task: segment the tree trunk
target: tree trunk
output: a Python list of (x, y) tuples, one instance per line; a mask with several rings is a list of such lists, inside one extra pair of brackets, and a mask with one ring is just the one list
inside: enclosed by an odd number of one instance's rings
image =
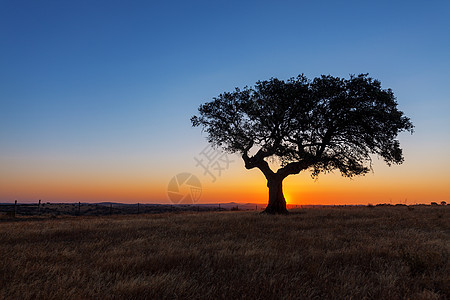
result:
[(269, 179), (267, 185), (269, 189), (269, 202), (264, 212), (271, 214), (287, 214), (288, 212), (286, 208), (286, 202), (283, 193), (282, 187), (282, 183), (283, 179), (281, 178), (273, 178)]

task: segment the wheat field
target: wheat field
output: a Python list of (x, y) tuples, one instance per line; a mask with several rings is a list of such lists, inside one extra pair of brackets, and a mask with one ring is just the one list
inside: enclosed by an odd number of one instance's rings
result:
[(241, 299), (381, 299), (448, 299), (450, 295), (449, 259), (450, 249), (450, 206), (401, 207), (351, 207), (293, 210), (289, 216), (271, 216), (253, 212), (217, 212), (89, 217), (67, 217), (52, 219), (4, 219), (0, 221), (0, 299), (152, 299), (178, 298)]

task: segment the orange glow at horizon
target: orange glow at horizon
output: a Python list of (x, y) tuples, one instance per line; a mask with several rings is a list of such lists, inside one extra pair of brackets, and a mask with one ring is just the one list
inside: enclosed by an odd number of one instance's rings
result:
[[(138, 164), (115, 169), (105, 165), (104, 169), (81, 168), (74, 163), (61, 168), (56, 164), (47, 166), (47, 170), (31, 166), (27, 169), (16, 169), (12, 172), (0, 174), (0, 202), (12, 202), (16, 199), (20, 202), (35, 202), (40, 199), (45, 202), (99, 202), (108, 201), (128, 203), (171, 203), (167, 193), (167, 187), (170, 180), (176, 173), (171, 169), (161, 172), (148, 173), (145, 168), (138, 169)], [(437, 202), (444, 201), (450, 202), (450, 181), (443, 171), (449, 168), (442, 166), (442, 174), (436, 174), (433, 168), (417, 164), (407, 164), (389, 167), (378, 162), (374, 168), (376, 172), (352, 179), (344, 178), (337, 174), (322, 174), (316, 181), (311, 178), (309, 172), (287, 177), (283, 183), (284, 195), (288, 205), (324, 204), (328, 205), (351, 204), (404, 203), (408, 204)], [(265, 178), (259, 170), (246, 170), (241, 161), (225, 172), (214, 182), (197, 168), (186, 168), (198, 177), (202, 184), (202, 193), (199, 203), (222, 203), (231, 202), (267, 204), (268, 192)]]
[[(417, 203), (428, 203), (432, 201), (448, 201), (449, 189), (445, 187), (444, 182), (429, 182), (424, 184), (430, 188), (431, 192), (421, 191), (421, 185), (416, 185), (409, 183), (398, 183), (394, 185), (378, 182), (360, 180), (359, 182), (352, 181), (344, 182), (338, 178), (332, 178), (315, 182), (306, 176), (297, 178), (288, 178), (284, 185), (284, 194), (287, 204), (292, 205), (322, 204), (327, 205), (351, 204), (402, 203), (412, 204)], [(170, 203), (167, 193), (167, 183), (163, 181), (157, 182), (133, 181), (75, 181), (67, 182), (54, 180), (50, 183), (42, 181), (27, 182), (23, 181), (19, 184), (10, 183), (6, 187), (2, 182), (1, 187), (2, 198), (17, 199), (31, 199), (24, 202), (40, 199), (50, 202), (97, 202), (108, 201), (130, 203)], [(233, 202), (266, 204), (268, 199), (268, 189), (264, 180), (259, 179), (255, 181), (241, 180), (237, 182), (207, 183), (203, 185), (201, 198), (198, 203), (218, 203)]]

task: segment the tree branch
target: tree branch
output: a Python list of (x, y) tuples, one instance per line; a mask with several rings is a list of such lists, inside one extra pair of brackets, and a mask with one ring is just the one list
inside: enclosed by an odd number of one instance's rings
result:
[(292, 175), (297, 174), (313, 165), (313, 162), (306, 159), (302, 159), (304, 160), (289, 163), (285, 166), (279, 169), (276, 173), (276, 174), (281, 176), (283, 178), (287, 177), (288, 175)]
[(264, 159), (264, 157), (270, 156), (273, 154), (269, 154), (265, 152), (261, 149), (253, 156), (251, 157), (248, 156), (248, 151), (249, 151), (251, 147), (250, 147), (243, 152), (242, 157), (245, 163), (245, 168), (247, 169), (251, 169), (256, 168), (260, 169), (267, 179), (275, 174), (270, 168), (268, 164)]

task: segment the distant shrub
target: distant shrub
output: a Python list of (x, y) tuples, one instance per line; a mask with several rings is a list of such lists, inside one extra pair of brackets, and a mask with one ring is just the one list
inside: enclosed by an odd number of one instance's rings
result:
[(438, 205), (438, 203), (436, 202), (431, 202), (431, 205), (434, 206)]
[(442, 201), (441, 204), (442, 205), (444, 206), (447, 205), (446, 201)]

